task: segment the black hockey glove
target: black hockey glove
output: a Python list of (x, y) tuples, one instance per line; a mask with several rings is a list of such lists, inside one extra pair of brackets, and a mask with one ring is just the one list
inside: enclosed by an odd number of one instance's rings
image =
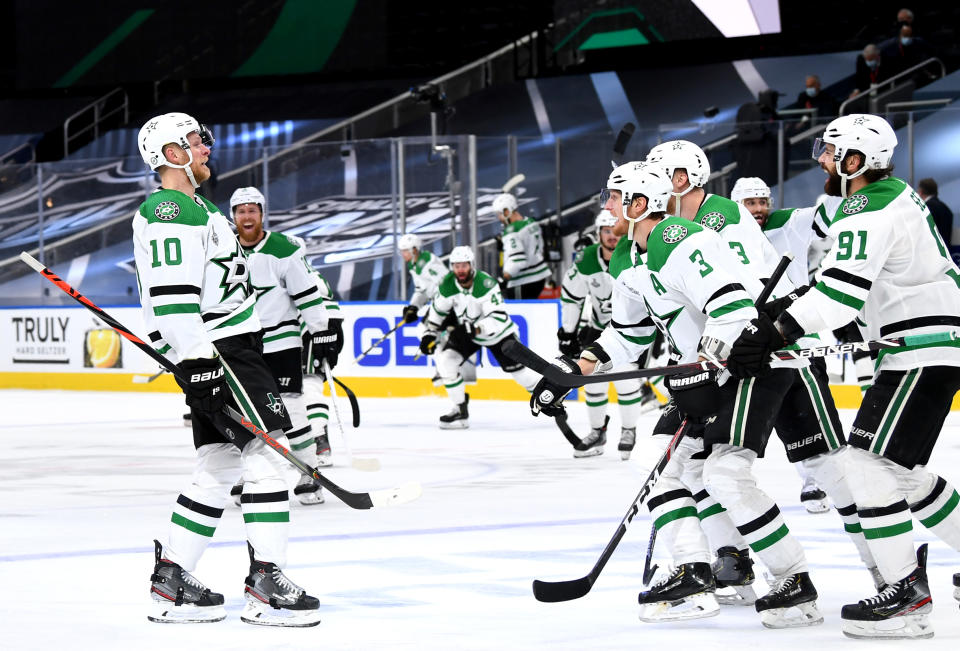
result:
[(784, 338), (776, 328), (771, 320), (764, 312), (760, 312), (757, 318), (752, 320), (744, 329), (733, 345), (727, 360), (727, 368), (734, 377), (739, 378), (753, 377), (766, 374), (770, 367), (770, 353), (785, 346)]
[(452, 336), (469, 342), (482, 331), (477, 325), (471, 322), (461, 322), (456, 328), (457, 332), (450, 335)]
[(223, 367), (218, 357), (210, 358), (188, 359), (182, 361), (179, 365), (183, 372), (185, 382), (178, 381), (186, 396), (186, 404), (198, 411), (210, 414), (218, 413), (223, 407), (227, 398), (228, 388), (225, 379)]
[(559, 352), (564, 355), (572, 358), (578, 356), (580, 352), (580, 346), (576, 336), (576, 332), (567, 332), (560, 328), (557, 333)]
[(413, 304), (405, 306), (402, 313), (403, 323), (414, 323), (418, 318), (419, 308)]
[(319, 331), (314, 333), (308, 332), (303, 335), (303, 371), (308, 374), (323, 374), (323, 360), (327, 361), (331, 369), (336, 366), (339, 354), (344, 346), (343, 340), (342, 319), (330, 319), (326, 330)]
[(437, 343), (438, 335), (437, 331), (426, 331), (420, 341), (419, 348), (424, 355), (432, 355), (435, 351)]
[(578, 333), (578, 340), (581, 347), (585, 348), (590, 344), (594, 343), (598, 339), (602, 333), (602, 330), (588, 326), (587, 326), (580, 329)]
[(767, 302), (758, 309), (765, 313), (770, 319), (774, 321), (800, 297), (810, 290), (811, 285), (803, 285), (787, 295)]
[(671, 395), (672, 401), (680, 413), (693, 423), (703, 423), (718, 412), (722, 404), (722, 398), (717, 380), (717, 370), (713, 369), (692, 371), (665, 377)]
[[(544, 375), (535, 387), (531, 395), (530, 404), (532, 415), (537, 416), (541, 413), (552, 417), (565, 412), (562, 402), (571, 389), (552, 384)], [(578, 365), (570, 357), (560, 356), (555, 359), (553, 364), (568, 373), (582, 375)]]

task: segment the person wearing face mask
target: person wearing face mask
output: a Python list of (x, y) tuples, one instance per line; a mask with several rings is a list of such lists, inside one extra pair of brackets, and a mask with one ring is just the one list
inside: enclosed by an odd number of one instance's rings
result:
[(837, 100), (832, 96), (822, 90), (820, 80), (817, 75), (810, 74), (805, 77), (805, 88), (798, 96), (797, 103), (800, 108), (813, 109), (817, 110), (816, 118), (829, 118), (837, 115), (839, 106)]
[[(888, 40), (881, 44), (882, 59), (889, 65), (891, 74), (897, 74), (923, 62), (931, 56), (925, 39), (915, 36), (913, 26), (905, 23), (899, 30), (898, 36)], [(919, 86), (932, 80), (931, 73), (919, 69), (915, 74), (904, 80), (911, 79)]]
[(885, 61), (881, 54), (881, 49), (873, 43), (866, 45), (856, 61), (855, 88), (850, 96), (854, 97), (870, 89), (871, 85), (879, 84), (892, 76), (891, 66)]

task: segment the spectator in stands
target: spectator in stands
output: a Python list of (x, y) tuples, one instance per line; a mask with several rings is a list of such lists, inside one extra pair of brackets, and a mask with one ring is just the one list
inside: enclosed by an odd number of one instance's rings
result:
[(736, 127), (737, 139), (733, 146), (734, 156), (737, 163), (737, 173), (741, 176), (759, 177), (769, 185), (774, 185), (777, 180), (777, 128), (775, 122), (778, 118), (776, 110), (778, 91), (767, 89), (759, 93), (758, 101), (745, 103), (739, 108), (736, 117)]
[(855, 88), (849, 97), (854, 97), (870, 89), (871, 85), (875, 85), (890, 78), (893, 74), (889, 66), (882, 61), (881, 50), (877, 45), (871, 43), (866, 46), (856, 60), (855, 83)]
[(949, 248), (951, 242), (953, 227), (953, 214), (950, 208), (939, 199), (938, 194), (938, 186), (936, 182), (933, 178), (924, 178), (919, 181), (917, 187), (917, 191), (926, 204), (932, 215), (938, 231)]
[(898, 33), (903, 26), (907, 25), (912, 26), (914, 19), (914, 14), (909, 8), (903, 8), (898, 11), (896, 23)]
[[(931, 56), (929, 48), (924, 38), (914, 36), (914, 28), (909, 24), (901, 27), (898, 37), (889, 40), (881, 44), (882, 59), (889, 68), (890, 76), (895, 75), (923, 62)], [(918, 87), (936, 78), (932, 73), (921, 70), (910, 76), (916, 83)]]
[(834, 117), (838, 114), (839, 102), (833, 97), (822, 90), (819, 76), (811, 74), (806, 76), (805, 83), (805, 90), (798, 95), (797, 103), (799, 107), (809, 109), (817, 109), (816, 118)]

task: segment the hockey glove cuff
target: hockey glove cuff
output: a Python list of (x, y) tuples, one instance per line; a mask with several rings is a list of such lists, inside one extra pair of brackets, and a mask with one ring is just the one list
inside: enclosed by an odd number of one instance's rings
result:
[(758, 318), (754, 319), (747, 325), (734, 343), (730, 354), (727, 360), (727, 368), (734, 377), (739, 378), (753, 377), (765, 374), (770, 370), (770, 353), (783, 347), (786, 343), (783, 337), (766, 314), (760, 311)]
[(722, 397), (717, 380), (717, 369), (712, 369), (694, 371), (670, 376), (665, 378), (672, 400), (679, 412), (693, 422), (701, 423), (705, 422), (719, 411), (722, 405)]
[(775, 320), (800, 297), (809, 291), (811, 287), (810, 285), (804, 285), (796, 289), (785, 296), (767, 302), (758, 309), (765, 313), (771, 320)]
[(435, 351), (437, 343), (438, 335), (437, 331), (426, 331), (420, 341), (419, 348), (424, 355), (432, 355)]
[(178, 382), (186, 395), (186, 404), (196, 410), (210, 414), (218, 413), (223, 407), (226, 400), (228, 389), (225, 379), (224, 370), (219, 358), (184, 359), (179, 365), (183, 372), (185, 382)]
[[(531, 412), (535, 417), (542, 413), (552, 417), (565, 412), (562, 402), (565, 397), (571, 390), (570, 388), (562, 387), (552, 383), (544, 375), (532, 391), (530, 402)], [(565, 356), (560, 356), (552, 363), (566, 373), (582, 374), (576, 362)]]
[(576, 332), (567, 332), (560, 328), (557, 333), (559, 351), (563, 355), (573, 358), (578, 356), (580, 351), (580, 347), (576, 336)]

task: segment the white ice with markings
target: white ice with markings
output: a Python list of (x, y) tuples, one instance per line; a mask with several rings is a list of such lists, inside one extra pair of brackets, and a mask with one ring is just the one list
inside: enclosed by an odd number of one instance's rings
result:
[[(339, 456), (336, 428), (331, 435), (337, 466), (323, 471), (334, 481), (354, 490), (382, 489), (408, 481), (423, 482), (422, 498), (403, 507), (353, 511), (328, 494), (324, 506), (293, 506), (287, 575), (321, 600), (322, 624), (309, 630), (254, 627), (240, 622), (247, 557), (239, 509), (229, 508), (194, 575), (226, 598), (227, 620), (216, 624), (164, 625), (147, 622), (154, 538), (164, 539), (174, 500), (190, 476), (194, 457), (190, 431), (180, 424), (183, 404), (179, 395), (0, 390), (4, 419), (0, 433), (0, 649), (304, 649), (520, 649), (727, 648), (770, 644), (780, 651), (841, 648), (863, 643), (845, 639), (840, 631), (840, 606), (872, 594), (872, 583), (843, 532), (836, 512), (810, 516), (798, 503), (800, 481), (776, 440), (756, 469), (763, 487), (777, 499), (790, 527), (804, 544), (826, 622), (817, 628), (774, 631), (764, 629), (752, 607), (724, 607), (718, 617), (676, 624), (645, 624), (639, 621), (637, 600), (650, 524), (644, 508), (591, 592), (581, 600), (551, 605), (534, 600), (530, 581), (574, 579), (588, 573), (643, 480), (634, 462), (622, 462), (616, 450), (620, 430), (615, 407), (605, 455), (573, 460), (570, 447), (550, 421), (531, 417), (524, 402), (471, 402), (471, 429), (441, 432), (435, 425), (449, 403), (440, 399), (360, 399), (363, 425), (349, 433), (354, 454), (381, 459), (381, 472), (356, 472)], [(960, 614), (950, 578), (960, 567), (960, 556), (916, 524), (917, 540), (930, 542), (929, 572), (934, 600), (934, 639), (915, 643), (926, 648), (955, 648), (960, 641)], [(952, 413), (935, 452), (932, 468), (960, 486), (960, 414)], [(571, 423), (582, 436), (587, 430), (584, 405), (572, 404)], [(649, 431), (656, 416), (647, 415), (637, 432)], [(854, 412), (842, 413), (848, 427)]]

